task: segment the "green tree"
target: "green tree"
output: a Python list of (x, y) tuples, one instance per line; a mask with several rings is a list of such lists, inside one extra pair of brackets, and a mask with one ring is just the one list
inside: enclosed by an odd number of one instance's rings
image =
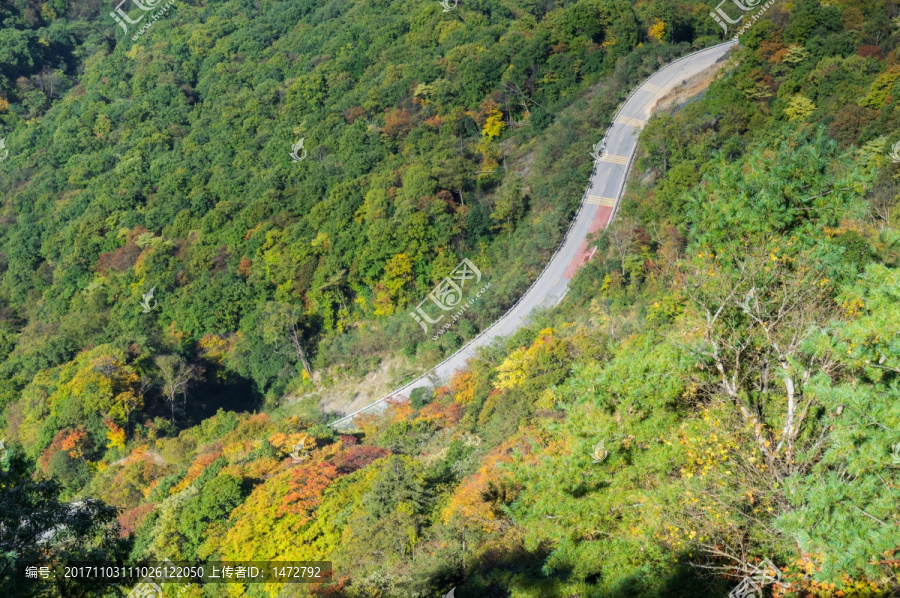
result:
[[(64, 566), (80, 561), (106, 563), (124, 558), (125, 543), (118, 537), (117, 510), (94, 499), (85, 499), (75, 503), (64, 503), (59, 500), (59, 488), (54, 481), (35, 481), (30, 474), (30, 466), (21, 455), (11, 451), (0, 461), (0, 564), (0, 587), (13, 595), (26, 597), (46, 595), (44, 586), (31, 580), (24, 583), (13, 579), (12, 566), (27, 564)], [(55, 596), (77, 597), (98, 596), (98, 590), (82, 580), (58, 576), (51, 586)]]
[(192, 497), (185, 503), (181, 511), (178, 528), (185, 539), (183, 550), (186, 558), (195, 560), (198, 556), (197, 551), (201, 544), (207, 536), (207, 530), (212, 523), (226, 520), (230, 512), (243, 501), (247, 494), (240, 479), (226, 474), (222, 474), (203, 484), (200, 493)]

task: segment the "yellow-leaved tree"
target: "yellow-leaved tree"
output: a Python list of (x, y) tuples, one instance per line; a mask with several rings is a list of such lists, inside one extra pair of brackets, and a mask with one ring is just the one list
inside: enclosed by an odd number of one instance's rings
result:
[(563, 379), (566, 375), (566, 364), (569, 360), (567, 344), (561, 339), (555, 336), (555, 330), (548, 328), (541, 331), (532, 345), (527, 348), (523, 347), (513, 351), (505, 361), (497, 367), (498, 377), (494, 388), (501, 389), (513, 389), (519, 387), (532, 390), (545, 387)]
[(656, 19), (649, 29), (648, 32), (648, 37), (657, 41), (662, 42), (666, 31), (666, 26), (665, 22), (659, 19)]
[(503, 114), (498, 108), (490, 111), (482, 131), (482, 135), (489, 140), (493, 139), (501, 135), (505, 128), (505, 124), (503, 121)]
[(406, 287), (412, 280), (413, 262), (406, 253), (399, 253), (389, 260), (385, 267), (385, 273), (381, 281), (376, 287), (376, 297), (373, 303), (375, 307), (375, 315), (389, 315), (393, 313), (396, 305), (401, 305), (406, 302), (408, 292)]
[(791, 122), (792, 121), (803, 120), (813, 112), (816, 108), (815, 104), (811, 100), (799, 94), (792, 97), (788, 105), (785, 109), (785, 114)]

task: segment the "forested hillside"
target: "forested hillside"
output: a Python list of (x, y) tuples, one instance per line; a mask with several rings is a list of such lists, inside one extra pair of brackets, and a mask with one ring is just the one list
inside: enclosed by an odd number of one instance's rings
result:
[[(7, 434), (48, 472), (79, 489), (92, 464), (107, 461), (131, 439), (170, 435), (222, 408), (243, 411), (277, 407), (301, 397), (314, 404), (340, 381), (364, 375), (386, 357), (404, 360), (397, 377), (424, 369), (491, 320), (525, 288), (555, 247), (575, 207), (590, 164), (584, 154), (635, 81), (715, 29), (698, 7), (679, 9), (604, 1), (553, 6), (462, 7), (448, 15), (438, 3), (379, 5), (337, 2), (322, 6), (281, 3), (258, 7), (180, 5), (134, 41), (93, 5), (3, 6), (10, 55), (2, 62), (6, 158), (0, 165), (4, 202), (0, 246), (2, 321), (0, 400)], [(429, 341), (406, 311), (465, 256), (494, 281), (490, 295), (438, 343)], [(63, 457), (73, 438), (83, 439), (83, 460)], [(305, 141), (300, 163), (290, 157), (298, 138)], [(601, 80), (589, 107), (582, 92)]]
[[(313, 3), (179, 5), (134, 42), (104, 14), (74, 5), (8, 17), (17, 52), (1, 63), (8, 158), (0, 167), (5, 199), (0, 294), (5, 306), (1, 407), (9, 406), (40, 371), (72, 361), (84, 349), (109, 344), (109, 357), (150, 375), (155, 354), (177, 354), (189, 363), (219, 355), (224, 388), (208, 389), (209, 405), (230, 401), (229, 389), (239, 388), (244, 403), (314, 390), (286, 337), (295, 329), (312, 369), (322, 368), (326, 388), (331, 371), (365, 373), (387, 354), (403, 352), (419, 370), (488, 322), (524, 288), (550, 254), (577, 202), (589, 163), (573, 141), (594, 142), (605, 118), (640, 75), (686, 47), (654, 43), (630, 54), (647, 36), (643, 23), (668, 22), (654, 32), (664, 42), (702, 41), (717, 26), (696, 9), (612, 2), (462, 7), (447, 15), (437, 2), (356, 3), (335, 1), (321, 7)], [(438, 343), (428, 343), (406, 311), (466, 255), (497, 280), (484, 306)], [(618, 58), (632, 57), (589, 118), (553, 127), (554, 116), (578, 98), (578, 92), (612, 73)], [(153, 289), (158, 308), (146, 315), (139, 306), (142, 295)], [(292, 162), (291, 147), (303, 138), (303, 162)]]
[[(135, 41), (92, 4), (0, 5), (0, 109), (9, 157), (0, 163), (2, 348), (0, 404), (9, 453), (0, 460), (0, 502), (45, 513), (44, 526), (67, 515), (58, 502), (87, 500), (99, 526), (67, 521), (77, 543), (52, 542), (43, 557), (122, 556), (161, 560), (332, 560), (336, 578), (328, 585), (190, 587), (181, 596), (433, 597), (526, 597), (725, 596), (761, 558), (778, 565), (783, 578), (766, 590), (777, 596), (887, 596), (900, 594), (900, 343), (899, 161), (888, 154), (900, 137), (900, 8), (893, 0), (776, 2), (744, 35), (726, 70), (703, 95), (649, 121), (623, 206), (559, 308), (539, 314), (507, 342), (487, 349), (447, 386), (395, 401), (383, 415), (357, 418), (358, 432), (338, 435), (317, 404), (344, 377), (362, 376), (387, 359), (407, 359), (396, 375), (424, 369), (501, 313), (540, 271), (568, 224), (592, 168), (588, 154), (621, 101), (639, 80), (679, 54), (715, 43), (721, 31), (705, 4), (592, 0), (557, 3), (465, 3), (445, 13), (438, 2), (333, 2), (327, 4), (226, 2), (207, 6), (178, 4)], [(477, 309), (435, 344), (407, 314), (465, 256), (495, 282)], [(34, 546), (2, 536), (23, 521), (22, 510), (0, 509), (0, 552), (34, 555)], [(289, 154), (302, 137), (307, 157), (295, 163)], [(70, 587), (46, 595), (76, 595)]]

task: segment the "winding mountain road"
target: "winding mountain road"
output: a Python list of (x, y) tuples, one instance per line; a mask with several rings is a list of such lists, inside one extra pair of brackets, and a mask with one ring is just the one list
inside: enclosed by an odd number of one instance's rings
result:
[(447, 359), (425, 374), (379, 400), (332, 423), (335, 428), (345, 429), (353, 426), (353, 418), (360, 413), (382, 410), (389, 397), (408, 396), (412, 390), (445, 382), (458, 370), (463, 369), (479, 348), (489, 344), (499, 337), (512, 335), (535, 308), (556, 306), (566, 294), (569, 283), (577, 270), (593, 256), (588, 249), (588, 235), (604, 228), (612, 221), (622, 196), (635, 152), (640, 131), (649, 119), (658, 101), (683, 82), (705, 71), (722, 59), (737, 42), (733, 40), (728, 42), (687, 55), (662, 68), (635, 89), (619, 110), (605, 136), (600, 159), (596, 161), (589, 185), (584, 195), (579, 209), (562, 243), (540, 276), (512, 308), (492, 325)]

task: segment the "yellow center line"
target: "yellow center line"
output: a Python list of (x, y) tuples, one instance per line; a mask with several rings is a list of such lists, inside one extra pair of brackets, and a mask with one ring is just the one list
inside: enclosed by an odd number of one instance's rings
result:
[(614, 207), (616, 203), (616, 199), (602, 196), (588, 195), (586, 203), (590, 205), (596, 205), (608, 207)]
[(609, 154), (599, 160), (600, 162), (615, 163), (613, 164), (627, 165), (629, 158), (625, 156), (621, 156)]

